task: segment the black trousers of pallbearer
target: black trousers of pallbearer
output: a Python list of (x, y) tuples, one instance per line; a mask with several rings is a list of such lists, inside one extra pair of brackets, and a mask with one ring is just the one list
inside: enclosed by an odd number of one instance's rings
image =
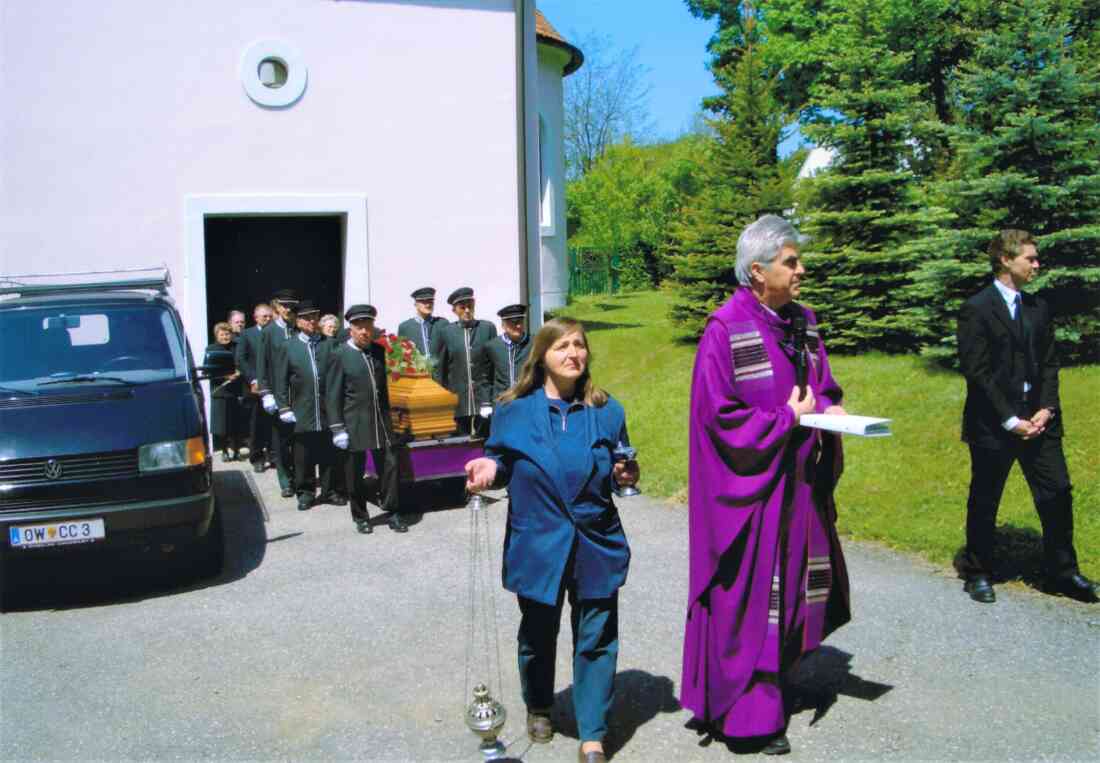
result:
[(294, 487), (298, 496), (315, 496), (314, 481), (319, 471), (320, 493), (323, 497), (331, 493), (333, 485), (333, 457), (330, 436), (326, 430), (319, 432), (301, 432), (294, 434), (293, 450), (294, 466)]
[(256, 395), (248, 394), (243, 397), (248, 417), (250, 453), (249, 460), (252, 465), (265, 463), (268, 456), (268, 450), (271, 446), (272, 418), (263, 408), (260, 397)]
[[(340, 453), (352, 519), (357, 522), (370, 519), (367, 507), (367, 486), (364, 477), (367, 451), (349, 451)], [(400, 505), (399, 484), (399, 465), (396, 448), (379, 448), (371, 451), (375, 465), (381, 464), (381, 471), (378, 481), (378, 504), (383, 512), (398, 513)]]
[(269, 415), (271, 423), (271, 446), (270, 453), (276, 466), (278, 481), (282, 489), (294, 487), (293, 472), (293, 443), (295, 436), (293, 423), (284, 423), (275, 415)]

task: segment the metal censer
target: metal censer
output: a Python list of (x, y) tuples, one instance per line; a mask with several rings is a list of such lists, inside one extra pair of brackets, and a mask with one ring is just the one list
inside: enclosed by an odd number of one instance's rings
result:
[(501, 703), (492, 698), (485, 684), (479, 684), (474, 687), (474, 701), (466, 708), (465, 721), (468, 728), (482, 739), (479, 750), (486, 760), (501, 758), (505, 752), (505, 746), (499, 741), (498, 736), (505, 723), (507, 714), (505, 709)]

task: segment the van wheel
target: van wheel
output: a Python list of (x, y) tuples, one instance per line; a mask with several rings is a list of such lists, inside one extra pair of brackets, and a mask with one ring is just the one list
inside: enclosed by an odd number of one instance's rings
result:
[(197, 580), (203, 580), (214, 577), (220, 574), (223, 568), (224, 558), (224, 535), (220, 507), (215, 503), (214, 514), (207, 532), (203, 538), (197, 541), (190, 550), (188, 562), (188, 571), (190, 576)]

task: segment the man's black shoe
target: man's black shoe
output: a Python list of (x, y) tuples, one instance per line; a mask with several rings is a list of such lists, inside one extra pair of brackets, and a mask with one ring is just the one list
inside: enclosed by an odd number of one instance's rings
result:
[(347, 498), (340, 494), (335, 492), (331, 492), (322, 496), (317, 502), (320, 503), (325, 503), (336, 506), (343, 506), (347, 505)]
[(356, 528), (359, 533), (364, 534), (369, 534), (373, 533), (373, 528), (369, 519), (364, 520), (356, 520)]
[(995, 593), (989, 578), (984, 576), (977, 576), (967, 580), (964, 586), (964, 591), (969, 594), (970, 598), (975, 601), (981, 603), (994, 603), (996, 599)]
[(298, 511), (308, 511), (314, 503), (314, 499), (313, 496), (307, 495), (302, 495), (298, 497), (298, 506), (297, 504)]
[(1086, 603), (1095, 603), (1100, 602), (1100, 586), (1079, 573), (1075, 573), (1070, 575), (1062, 576), (1048, 581), (1045, 588), (1048, 593), (1065, 596)]
[(392, 513), (388, 521), (389, 528), (396, 532), (403, 533), (408, 532), (408, 527), (403, 520), (400, 515), (396, 513)]
[(252, 466), (254, 473), (262, 473), (266, 470), (266, 466), (262, 462), (258, 462), (253, 464)]
[(294, 489), (289, 487), (285, 487), (287, 488), (282, 488), (281, 493), (282, 498), (289, 498), (294, 497), (295, 493)]
[(785, 755), (791, 753), (791, 746), (785, 734), (781, 733), (772, 739), (761, 751), (765, 755)]

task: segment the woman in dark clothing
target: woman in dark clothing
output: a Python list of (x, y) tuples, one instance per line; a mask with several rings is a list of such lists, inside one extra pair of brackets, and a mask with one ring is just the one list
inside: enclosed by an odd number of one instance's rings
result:
[(556, 640), (565, 597), (570, 601), (574, 649), (574, 706), (581, 742), (581, 763), (605, 762), (603, 745), (612, 698), (618, 650), (617, 590), (625, 583), (630, 553), (612, 494), (612, 485), (634, 485), (640, 473), (636, 461), (614, 461), (615, 446), (629, 444), (623, 407), (591, 381), (589, 365), (591, 358), (582, 324), (561, 317), (546, 323), (536, 336), (516, 385), (500, 396), (484, 456), (466, 464), (467, 488), (473, 491), (506, 484), (509, 488), (509, 511), (503, 558), (504, 587), (518, 595), (521, 617), (518, 639), (518, 663), (531, 741), (548, 743), (554, 734), (549, 715), (553, 705)]
[[(242, 393), (239, 371), (235, 371), (231, 376), (211, 378), (211, 427), (215, 450), (221, 450), (223, 461), (234, 461), (240, 459), (239, 451), (242, 441), (242, 419), (239, 399)], [(235, 354), (234, 337), (230, 324), (221, 321), (213, 327), (215, 342), (206, 348), (206, 352), (223, 351)]]

